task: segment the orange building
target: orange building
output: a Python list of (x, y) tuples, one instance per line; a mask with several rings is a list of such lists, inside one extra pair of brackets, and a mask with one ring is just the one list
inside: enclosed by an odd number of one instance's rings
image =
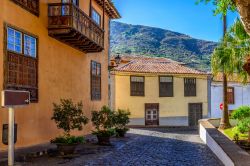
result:
[[(16, 147), (27, 146), (47, 142), (52, 138), (62, 133), (51, 119), (52, 113), (52, 102), (58, 103), (61, 98), (71, 98), (74, 102), (83, 101), (85, 114), (90, 117), (91, 110), (96, 110), (103, 106), (108, 104), (108, 65), (109, 43), (109, 27), (110, 19), (116, 19), (120, 17), (118, 12), (110, 0), (0, 0), (0, 61), (0, 81), (1, 83), (0, 90), (7, 89), (28, 90), (31, 94), (31, 99), (32, 103), (26, 107), (15, 109), (15, 122), (17, 125), (17, 140)], [(8, 112), (6, 108), (0, 108), (0, 125), (1, 127), (0, 138), (3, 134), (2, 125), (8, 123)], [(91, 124), (87, 124), (82, 132), (77, 132), (74, 134), (88, 134), (92, 129)], [(8, 147), (3, 145), (1, 140), (0, 146), (0, 150), (4, 150)]]

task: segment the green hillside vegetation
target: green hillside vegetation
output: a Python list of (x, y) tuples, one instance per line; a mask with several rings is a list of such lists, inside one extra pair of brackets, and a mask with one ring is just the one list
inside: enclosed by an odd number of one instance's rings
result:
[(161, 57), (165, 57), (170, 58), (174, 60), (186, 63), (188, 66), (193, 67), (200, 70), (206, 71), (210, 71), (210, 56), (217, 45), (217, 43), (203, 40), (195, 39), (187, 35), (163, 29), (139, 25), (133, 25), (117, 22), (111, 22), (111, 51), (113, 56), (118, 53), (128, 55), (139, 55)]

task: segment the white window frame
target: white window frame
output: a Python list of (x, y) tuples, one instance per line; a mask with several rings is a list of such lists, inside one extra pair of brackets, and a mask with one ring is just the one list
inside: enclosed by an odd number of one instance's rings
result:
[[(24, 43), (23, 48), (24, 46), (23, 50), (24, 48), (24, 55), (25, 55), (36, 58), (37, 56), (37, 39), (35, 37), (25, 34), (24, 35)], [(30, 53), (30, 54), (25, 53), (26, 41), (25, 42), (26, 38), (25, 37), (31, 38), (35, 39), (35, 44), (34, 45), (35, 49), (34, 47), (35, 55), (32, 55), (31, 52), (32, 48), (30, 48)], [(30, 43), (30, 47), (31, 47), (31, 41)]]
[[(10, 27), (7, 27), (7, 43), (6, 41), (7, 45), (7, 50), (10, 51), (11, 51), (22, 54), (23, 50), (22, 45), (23, 45), (22, 41), (23, 43), (22, 37), (23, 39), (22, 32), (19, 31)], [(13, 41), (14, 39), (13, 43), (14, 41), (13, 45), (14, 45), (14, 50), (9, 49), (8, 44), (9, 46), (9, 31), (10, 29), (14, 31)], [(20, 34), (20, 41), (21, 39), (20, 44), (20, 52), (16, 51), (16, 47), (15, 46), (19, 46), (16, 44), (16, 37), (15, 37), (17, 32), (18, 33)], [(12, 44), (11, 42), (10, 44)]]

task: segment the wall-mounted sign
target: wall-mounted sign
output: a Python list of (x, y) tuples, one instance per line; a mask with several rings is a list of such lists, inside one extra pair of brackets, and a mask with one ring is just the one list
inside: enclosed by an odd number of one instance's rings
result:
[(30, 102), (30, 92), (26, 91), (9, 90), (6, 90), (2, 91), (2, 99), (1, 106), (4, 107), (10, 107), (21, 106), (28, 105)]

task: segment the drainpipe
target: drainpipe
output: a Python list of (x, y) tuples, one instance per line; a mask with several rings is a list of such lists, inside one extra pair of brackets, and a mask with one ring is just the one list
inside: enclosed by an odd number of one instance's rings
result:
[[(110, 73), (109, 66), (108, 67), (108, 105), (111, 109), (111, 77)], [(108, 39), (108, 46), (109, 44), (108, 51), (108, 65), (109, 65), (110, 60), (111, 56), (110, 58), (111, 54), (110, 41), (110, 36), (111, 32), (110, 31), (111, 26), (111, 22), (109, 19), (109, 24)]]
[(208, 118), (211, 118), (211, 91), (212, 89), (211, 88), (212, 78), (210, 74), (207, 78), (208, 78), (207, 81), (207, 91), (208, 105), (208, 116), (207, 114)]

